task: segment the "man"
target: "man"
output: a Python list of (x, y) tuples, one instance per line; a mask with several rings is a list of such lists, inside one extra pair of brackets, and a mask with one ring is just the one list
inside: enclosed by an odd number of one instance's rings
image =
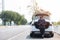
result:
[(40, 19), (38, 21), (38, 26), (41, 33), (42, 37), (44, 37), (45, 29), (45, 21), (42, 15), (41, 17), (40, 15)]

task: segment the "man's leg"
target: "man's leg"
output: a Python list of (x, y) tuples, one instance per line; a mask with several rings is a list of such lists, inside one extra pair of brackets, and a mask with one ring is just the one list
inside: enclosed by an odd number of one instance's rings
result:
[(42, 37), (44, 37), (45, 29), (46, 28), (41, 28), (40, 30)]

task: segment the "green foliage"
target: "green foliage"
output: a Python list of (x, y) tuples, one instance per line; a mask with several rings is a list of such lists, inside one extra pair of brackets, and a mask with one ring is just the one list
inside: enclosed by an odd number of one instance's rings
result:
[(53, 22), (53, 25), (60, 25), (60, 21), (56, 22)]
[(57, 24), (60, 25), (60, 21), (58, 21)]
[(24, 18), (25, 17), (16, 12), (10, 11), (4, 11), (0, 14), (0, 18), (4, 21), (2, 22), (10, 21), (8, 22), (14, 21), (14, 23), (18, 25), (22, 24), (26, 24), (27, 22), (28, 21)]

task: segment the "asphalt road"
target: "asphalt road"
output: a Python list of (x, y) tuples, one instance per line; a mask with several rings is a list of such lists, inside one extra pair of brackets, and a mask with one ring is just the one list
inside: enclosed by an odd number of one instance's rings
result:
[(31, 38), (29, 35), (31, 31), (31, 30), (30, 26), (26, 25), (22, 26), (17, 26), (7, 27), (7, 26), (4, 28), (0, 28), (0, 40), (60, 40), (60, 35), (56, 33), (54, 33), (54, 37), (50, 38), (42, 38), (44, 39), (40, 38)]

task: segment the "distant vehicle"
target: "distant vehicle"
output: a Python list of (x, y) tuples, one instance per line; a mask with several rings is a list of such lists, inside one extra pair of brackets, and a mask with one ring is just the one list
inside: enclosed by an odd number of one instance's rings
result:
[(47, 24), (46, 23), (45, 30), (44, 37), (53, 37), (54, 35), (54, 29), (52, 25), (52, 23), (49, 18), (51, 17), (49, 17), (50, 15), (49, 14), (41, 13), (37, 14), (35, 14), (32, 19), (32, 22), (30, 23), (32, 28), (32, 30), (30, 34), (30, 37), (41, 37), (40, 34), (41, 36), (39, 29), (37, 29), (37, 27), (33, 24), (38, 21), (39, 17), (40, 16), (44, 16), (44, 18)]

